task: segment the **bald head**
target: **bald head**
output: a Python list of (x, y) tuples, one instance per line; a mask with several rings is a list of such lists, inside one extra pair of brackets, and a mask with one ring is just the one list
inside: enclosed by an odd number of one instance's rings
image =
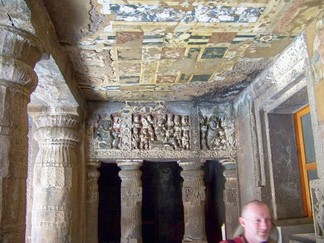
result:
[(262, 207), (267, 208), (268, 212), (269, 210), (267, 204), (259, 200), (255, 200), (251, 201), (245, 204), (242, 209), (241, 215), (242, 217), (246, 217), (248, 213), (252, 210), (251, 209), (253, 210), (254, 207)]
[(240, 223), (244, 229), (244, 235), (249, 243), (258, 243), (267, 241), (269, 237), (271, 228), (270, 213), (268, 206), (264, 203), (258, 200), (253, 201), (249, 202), (242, 208), (242, 214), (239, 220)]

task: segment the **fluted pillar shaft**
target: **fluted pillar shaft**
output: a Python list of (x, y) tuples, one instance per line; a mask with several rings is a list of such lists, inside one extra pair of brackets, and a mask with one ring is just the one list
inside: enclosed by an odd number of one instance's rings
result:
[(35, 37), (25, 32), (19, 31), (17, 28), (0, 25), (0, 242), (13, 242), (15, 243), (24, 242), (25, 236), (26, 193), (27, 164), (28, 158), (28, 126), (27, 105), (30, 100), (30, 95), (37, 85), (37, 77), (33, 69), (35, 64), (41, 55), (41, 49)]
[(181, 175), (183, 178), (182, 198), (184, 209), (184, 218), (185, 230), (183, 238), (183, 242), (191, 241), (192, 242), (207, 242), (206, 238), (205, 227), (205, 201), (206, 197), (204, 179), (204, 173), (201, 168), (201, 164), (196, 162), (184, 162), (180, 161), (178, 163), (182, 169)]
[(86, 186), (87, 190), (86, 207), (86, 242), (89, 243), (97, 243), (98, 241), (98, 214), (99, 198), (99, 194), (98, 179), (100, 175), (98, 168), (99, 168), (101, 163), (98, 161), (88, 161), (87, 164), (87, 181)]
[(142, 172), (138, 169), (142, 166), (142, 161), (126, 160), (124, 161), (119, 161), (118, 165), (121, 169), (119, 175), (122, 181), (121, 186), (121, 243), (142, 243), (142, 216), (141, 212), (142, 208), (142, 185), (141, 178)]
[(77, 190), (78, 184), (76, 170), (76, 151), (79, 140), (78, 131), (78, 116), (71, 114), (47, 114), (41, 113), (39, 114), (33, 114), (34, 121), (37, 127), (36, 138), (39, 144), (39, 149), (34, 166), (33, 189), (33, 199), (31, 227), (31, 242), (38, 243), (77, 242), (73, 237), (76, 232), (73, 232), (77, 221)]

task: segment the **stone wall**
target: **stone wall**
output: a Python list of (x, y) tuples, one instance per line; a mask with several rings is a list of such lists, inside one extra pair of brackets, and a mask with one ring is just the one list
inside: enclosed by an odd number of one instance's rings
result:
[[(255, 198), (264, 200), (271, 206), (274, 219), (288, 216), (280, 214), (279, 206), (282, 202), (287, 206), (292, 202), (286, 201), (284, 203), (275, 196), (281, 193), (285, 193), (282, 189), (282, 185), (275, 183), (274, 175), (280, 171), (283, 175), (289, 171), (282, 171), (282, 167), (278, 167), (277, 161), (273, 161), (271, 157), (272, 150), (270, 135), (274, 131), (269, 128), (269, 116), (277, 108), (296, 94), (305, 87), (309, 88), (307, 83), (309, 72), (309, 66), (307, 66), (307, 48), (305, 44), (305, 35), (300, 35), (294, 41), (262, 74), (258, 76), (252, 84), (245, 90), (241, 94), (234, 102), (235, 124), (237, 147), (237, 161), (241, 200), (242, 204)], [(294, 106), (291, 110), (307, 104), (306, 102)], [(299, 209), (296, 209), (299, 215)]]
[[(317, 242), (323, 242), (324, 237), (323, 216), (323, 170), (323, 140), (324, 136), (323, 129), (323, 98), (324, 94), (323, 67), (323, 15), (306, 28), (305, 32), (296, 38), (292, 44), (260, 75), (253, 82), (234, 102), (235, 124), (237, 147), (237, 162), (241, 204), (255, 198), (261, 199), (267, 202), (271, 208), (274, 219), (294, 217), (301, 217), (303, 212), (296, 206), (296, 200), (286, 196), (284, 201), (277, 195), (286, 194), (287, 183), (278, 179), (278, 174), (288, 175), (289, 171), (284, 169), (272, 156), (274, 151), (269, 124), (269, 117), (277, 108), (298, 96), (304, 88), (307, 93), (307, 100), (300, 103), (296, 102), (290, 103), (290, 110), (291, 114), (306, 104), (310, 104), (318, 171), (319, 179), (311, 183), (312, 195)], [(286, 207), (290, 207), (291, 212), (287, 215)]]
[(316, 155), (317, 169), (319, 179), (311, 182), (312, 199), (316, 237), (316, 242), (324, 242), (324, 217), (323, 219), (324, 211), (324, 152), (324, 107), (323, 103), (324, 91), (324, 23), (323, 19), (324, 17), (323, 13), (317, 20), (310, 24), (306, 30), (306, 34), (308, 47), (308, 51), (310, 58), (310, 63), (312, 68), (311, 73), (314, 78), (311, 81), (312, 88), (310, 92), (312, 98), (310, 102), (312, 103), (311, 110), (312, 118), (315, 117), (312, 121), (314, 132), (315, 151)]

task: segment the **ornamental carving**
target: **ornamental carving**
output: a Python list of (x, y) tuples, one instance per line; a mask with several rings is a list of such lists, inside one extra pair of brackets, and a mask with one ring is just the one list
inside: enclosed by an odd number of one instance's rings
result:
[(193, 204), (200, 203), (201, 201), (205, 201), (206, 196), (205, 193), (205, 186), (202, 186), (198, 188), (190, 187), (184, 187), (183, 190), (184, 194), (183, 192), (184, 199), (182, 200), (185, 202), (190, 202)]
[(110, 106), (99, 107), (88, 119), (87, 124), (89, 159), (111, 158), (130, 159), (128, 158), (153, 159), (161, 158), (166, 159), (179, 159), (186, 158), (191, 159), (202, 158), (206, 159), (211, 158), (230, 158), (235, 156), (235, 145), (234, 126), (230, 106), (228, 105), (217, 106), (212, 104), (195, 106), (191, 103), (181, 104), (168, 103), (167, 105), (163, 103), (126, 103), (124, 104), (113, 104)]
[(202, 117), (200, 122), (201, 148), (203, 150), (225, 150), (231, 145), (226, 135), (225, 124), (224, 119), (215, 115), (211, 115), (213, 116), (206, 116)]
[(120, 114), (115, 114), (111, 115), (103, 114), (104, 115), (99, 115), (97, 116), (97, 120), (94, 129), (94, 134), (93, 132), (95, 142), (100, 149), (118, 149), (120, 148), (121, 140), (120, 131), (121, 133), (121, 123), (122, 123)]
[(132, 207), (136, 206), (137, 203), (142, 201), (142, 187), (129, 188), (127, 187), (122, 187), (121, 190), (121, 199), (122, 203), (126, 203), (124, 204), (128, 206), (128, 207)]

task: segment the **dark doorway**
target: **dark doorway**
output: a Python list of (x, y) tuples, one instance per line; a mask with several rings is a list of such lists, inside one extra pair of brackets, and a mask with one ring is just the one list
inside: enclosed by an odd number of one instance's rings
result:
[(225, 179), (223, 175), (224, 169), (223, 165), (216, 161), (206, 161), (204, 168), (205, 175), (206, 195), (206, 232), (207, 238), (209, 243), (217, 243), (221, 241), (222, 237), (221, 226), (225, 221), (225, 208), (223, 195), (225, 184)]
[(143, 197), (142, 217), (143, 223), (142, 229), (143, 243), (181, 243), (184, 231), (184, 222), (182, 198), (182, 179), (180, 175), (181, 168), (179, 166), (176, 162), (144, 162), (142, 167)]
[(121, 229), (120, 225), (121, 211), (120, 190), (121, 184), (121, 180), (118, 175), (120, 168), (115, 164), (111, 164), (103, 163), (100, 168), (100, 176), (98, 181), (99, 189), (98, 227), (98, 238), (99, 243), (119, 243), (120, 241), (121, 233), (120, 235)]

